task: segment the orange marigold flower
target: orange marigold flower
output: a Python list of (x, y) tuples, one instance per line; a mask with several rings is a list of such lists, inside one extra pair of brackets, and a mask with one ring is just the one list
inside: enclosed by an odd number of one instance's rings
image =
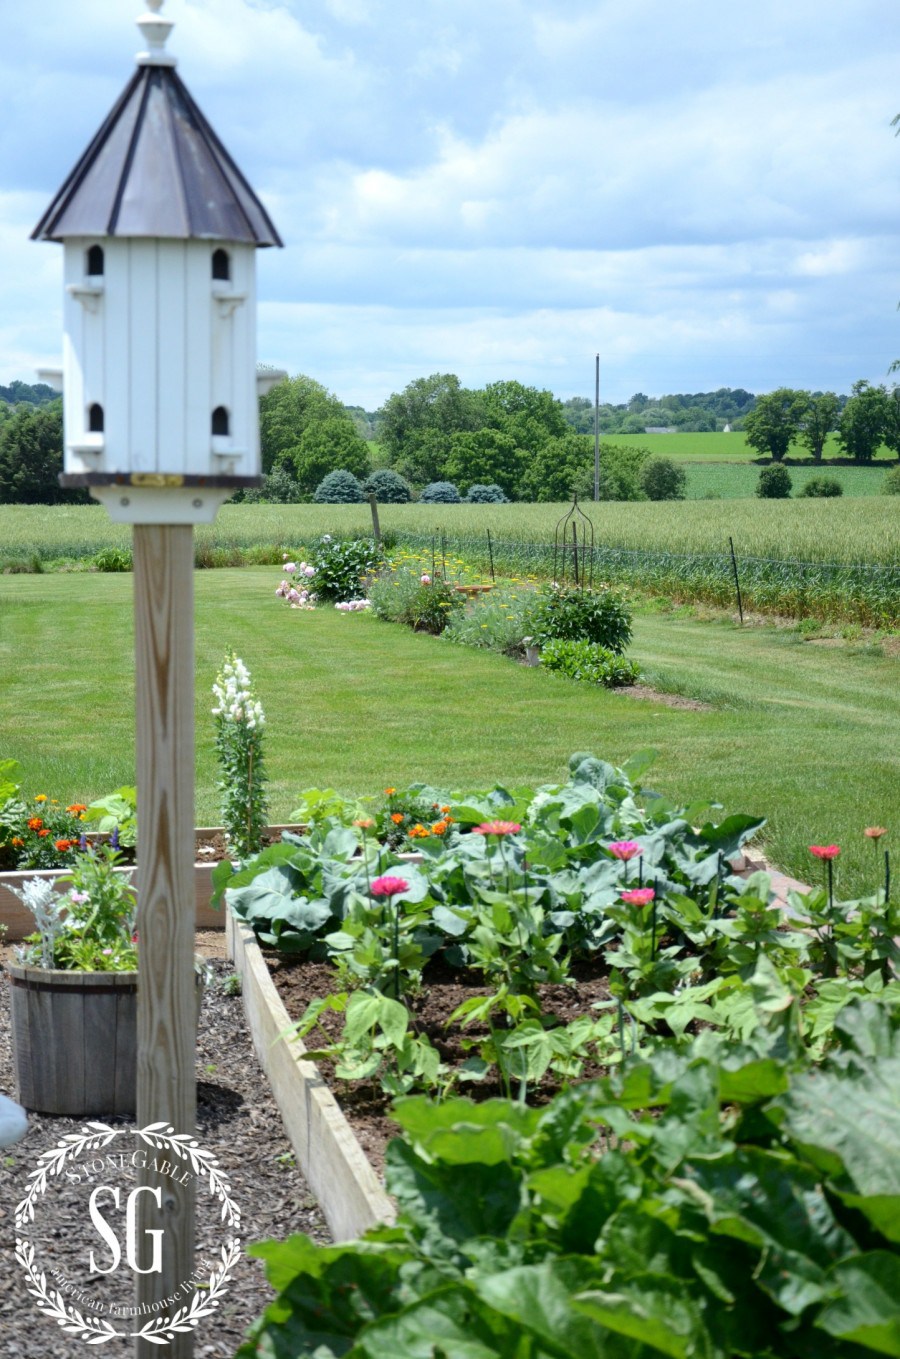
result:
[(408, 833), (410, 838), (427, 838), (430, 833), (422, 824), (417, 824), (412, 827)]
[(38, 837), (41, 838), (47, 837), (50, 833), (48, 828), (44, 828), (37, 831)]
[(66, 811), (74, 815), (79, 815), (87, 810), (86, 804), (76, 804), (67, 805)]
[(28, 820), (27, 825), (30, 830), (40, 831), (43, 826), (43, 822), (41, 818), (33, 817)]
[(15, 848), (20, 848), (24, 846), (24, 840), (20, 837), (17, 836), (12, 838), (11, 845)]
[(451, 810), (451, 806), (442, 806), (440, 809), (443, 814), (448, 814)]
[(396, 792), (396, 788), (392, 787), (389, 787), (384, 790), (385, 796), (393, 796)]
[(397, 825), (401, 824), (404, 818), (402, 813), (396, 812), (391, 814), (390, 819)]
[(440, 820), (431, 825), (431, 833), (435, 835), (443, 835), (447, 829), (447, 822)]
[(58, 851), (63, 852), (70, 850), (76, 842), (72, 840), (63, 838), (55, 841), (55, 847)]
[(41, 794), (35, 796), (34, 801), (37, 803), (42, 803), (47, 801), (47, 795)]

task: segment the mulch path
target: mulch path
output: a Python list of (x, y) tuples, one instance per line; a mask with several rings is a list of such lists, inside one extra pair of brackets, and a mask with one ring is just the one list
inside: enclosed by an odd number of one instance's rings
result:
[[(464, 1001), (475, 995), (488, 996), (492, 989), (480, 984), (477, 974), (456, 971), (429, 964), (421, 991), (401, 997), (411, 1012), (415, 1032), (428, 1037), (444, 1061), (454, 1066), (472, 1055), (463, 1048), (463, 1041), (476, 1039), (488, 1032), (485, 1026), (474, 1023), (463, 1029), (458, 1023), (450, 1031), (446, 1024), (451, 1013)], [(324, 1059), (317, 1063), (369, 1160), (379, 1175), (383, 1171), (385, 1146), (398, 1130), (390, 1115), (390, 1098), (384, 1094), (376, 1081), (349, 1083), (335, 1079), (332, 1063)], [(330, 963), (286, 957), (270, 951), (264, 953), (273, 981), (292, 1020), (301, 1018), (310, 1000), (342, 990)], [(592, 1003), (609, 999), (606, 971), (601, 961), (599, 968), (589, 963), (574, 964), (570, 971), (571, 983), (541, 986), (536, 989), (543, 1013), (563, 1024), (589, 1012)], [(308, 1050), (325, 1046), (322, 1029), (333, 1039), (342, 1033), (344, 1017), (329, 1011), (322, 1015), (320, 1026), (303, 1040)], [(480, 1101), (504, 1094), (496, 1080), (464, 1083), (454, 1091)], [(529, 1104), (545, 1103), (560, 1088), (549, 1072), (540, 1085), (528, 1091)], [(582, 1080), (606, 1074), (599, 1065), (585, 1064)]]
[[(216, 1154), (242, 1216), (242, 1244), (303, 1231), (321, 1243), (331, 1240), (327, 1226), (299, 1170), (246, 1028), (240, 996), (228, 996), (221, 984), (234, 970), (226, 959), (222, 932), (198, 933), (197, 950), (209, 958), (216, 978), (204, 995), (198, 1038), (198, 1137), (201, 1147)], [(85, 1342), (60, 1330), (55, 1321), (42, 1315), (26, 1289), (26, 1277), (14, 1257), (14, 1207), (25, 1195), (38, 1156), (68, 1133), (80, 1131), (87, 1120), (32, 1114), (26, 1139), (0, 1154), (0, 1231), (4, 1245), (4, 1267), (0, 1273), (0, 1334), (4, 1359), (82, 1359), (91, 1349), (116, 1359), (133, 1355), (133, 1341), (117, 1339), (85, 1349)], [(273, 1297), (261, 1262), (244, 1256), (233, 1270), (218, 1311), (198, 1324), (194, 1340), (196, 1356), (232, 1357), (250, 1325)], [(42, 1263), (50, 1261), (89, 1290), (87, 1255), (91, 1244), (99, 1249), (105, 1263), (110, 1256), (86, 1218), (83, 1207), (66, 1191), (44, 1197), (37, 1227), (28, 1234), (39, 1246)], [(197, 1258), (217, 1260), (224, 1236), (216, 1202), (198, 1194)], [(15, 1086), (10, 1039), (8, 985), (0, 976), (0, 1090), (14, 1096)], [(8, 945), (0, 949), (0, 961), (11, 953)], [(134, 1120), (108, 1119), (109, 1124), (128, 1124)], [(109, 1299), (106, 1279), (100, 1296)], [(72, 1230), (84, 1220), (86, 1229)]]

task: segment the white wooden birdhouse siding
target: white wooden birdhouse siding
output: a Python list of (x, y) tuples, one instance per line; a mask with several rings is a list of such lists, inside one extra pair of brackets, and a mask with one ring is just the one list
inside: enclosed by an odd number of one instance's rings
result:
[(115, 518), (127, 522), (198, 522), (209, 519), (236, 487), (258, 484), (260, 473), (256, 375), (255, 248), (282, 244), (267, 214), (181, 82), (163, 46), (171, 25), (154, 14), (138, 20), (149, 44), (129, 85), (36, 228), (34, 236), (64, 243), (64, 484), (87, 485)]

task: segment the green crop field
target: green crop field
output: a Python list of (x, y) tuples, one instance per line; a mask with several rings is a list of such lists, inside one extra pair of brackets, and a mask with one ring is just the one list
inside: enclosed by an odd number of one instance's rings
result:
[[(792, 615), (848, 620), (881, 626), (895, 626), (900, 618), (900, 514), (895, 496), (762, 501), (757, 498), (587, 505), (595, 547), (595, 580), (636, 585), (670, 597), (731, 605), (734, 598), (729, 538), (734, 542), (746, 607)], [(554, 534), (571, 507), (563, 505), (421, 505), (383, 505), (380, 526), (395, 542), (448, 561), (451, 576), (462, 569), (486, 575), (492, 562), (498, 575), (545, 578), (561, 571), (554, 558)], [(220, 567), (267, 563), (277, 568), (284, 556), (301, 556), (325, 533), (343, 537), (372, 533), (368, 506), (236, 505), (223, 507), (215, 523), (196, 529), (197, 565)], [(130, 532), (127, 526), (113, 525), (100, 507), (0, 506), (0, 570), (25, 570), (70, 563), (85, 567), (96, 552), (118, 545), (127, 568)]]
[[(645, 434), (617, 434), (601, 435), (601, 455), (603, 445), (623, 445), (646, 447), (655, 455), (669, 457), (675, 460), (700, 461), (707, 459), (718, 461), (750, 461), (758, 456), (757, 451), (747, 444), (744, 432), (704, 432), (699, 433)], [(823, 452), (824, 459), (842, 456), (843, 451), (837, 440), (836, 434), (832, 433), (826, 440)], [(879, 463), (886, 466), (896, 462), (896, 456), (882, 445), (877, 458)], [(815, 465), (802, 446), (794, 443), (789, 450), (789, 456), (807, 459), (811, 468)]]
[[(681, 462), (687, 478), (686, 493), (687, 499), (734, 499), (755, 497), (761, 469), (759, 465), (749, 462), (685, 461)], [(815, 478), (825, 477), (840, 482), (845, 496), (861, 497), (881, 495), (887, 466), (880, 463), (869, 467), (817, 466), (811, 463), (805, 466), (790, 466), (788, 470), (792, 481), (792, 496), (798, 496), (806, 484)]]

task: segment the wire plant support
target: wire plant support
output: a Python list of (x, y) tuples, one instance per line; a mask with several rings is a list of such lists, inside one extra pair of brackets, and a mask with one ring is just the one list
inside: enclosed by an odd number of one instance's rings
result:
[(569, 577), (570, 569), (572, 583), (578, 588), (592, 588), (594, 564), (594, 529), (592, 521), (579, 507), (576, 493), (570, 510), (557, 524), (554, 537), (553, 581), (563, 584)]

